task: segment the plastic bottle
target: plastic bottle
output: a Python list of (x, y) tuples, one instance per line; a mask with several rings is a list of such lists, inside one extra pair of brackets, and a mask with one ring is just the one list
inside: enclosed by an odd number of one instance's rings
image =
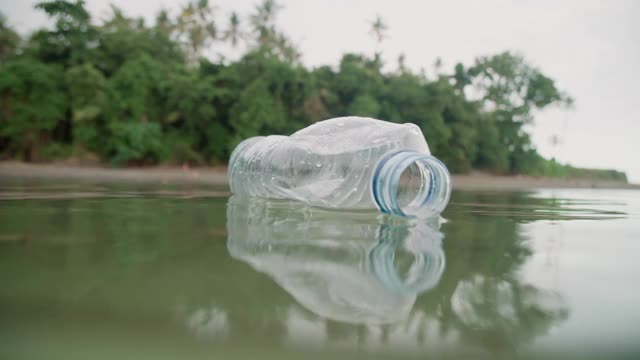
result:
[(427, 143), (419, 127), (413, 124), (397, 124), (369, 118), (355, 117), (341, 117), (318, 122), (289, 136), (252, 137), (241, 142), (232, 153), (229, 164), (229, 179), (231, 190), (235, 195), (271, 198), (286, 198), (299, 200), (312, 205), (331, 208), (370, 209), (377, 208), (383, 212), (403, 216), (431, 215), (440, 213), (448, 202), (451, 190), (450, 176), (445, 165), (430, 154)]

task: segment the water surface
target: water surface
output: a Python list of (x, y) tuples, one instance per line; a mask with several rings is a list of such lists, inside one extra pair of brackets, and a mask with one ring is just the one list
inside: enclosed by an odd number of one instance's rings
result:
[(225, 188), (157, 188), (137, 186), (3, 184), (0, 195), (0, 359), (107, 359), (316, 358), (612, 358), (637, 357), (640, 353), (640, 292), (635, 285), (640, 274), (640, 192), (620, 190), (545, 190), (525, 192), (456, 192), (442, 218), (413, 222), (369, 212), (339, 212), (307, 207), (293, 202), (229, 198)]

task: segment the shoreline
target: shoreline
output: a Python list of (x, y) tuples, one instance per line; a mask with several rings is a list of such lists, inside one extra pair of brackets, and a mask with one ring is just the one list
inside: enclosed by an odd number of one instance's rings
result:
[[(13, 182), (47, 182), (68, 181), (90, 183), (123, 183), (159, 185), (201, 185), (228, 186), (226, 167), (201, 167), (197, 168), (162, 166), (157, 166), (145, 168), (110, 168), (106, 167), (59, 164), (33, 164), (17, 162), (0, 162), (0, 183)], [(453, 190), (520, 190), (566, 188), (631, 189), (640, 189), (640, 184), (633, 184), (611, 181), (604, 181), (584, 179), (569, 179), (525, 176), (521, 175), (497, 175), (481, 172), (473, 172), (469, 174), (452, 175)]]

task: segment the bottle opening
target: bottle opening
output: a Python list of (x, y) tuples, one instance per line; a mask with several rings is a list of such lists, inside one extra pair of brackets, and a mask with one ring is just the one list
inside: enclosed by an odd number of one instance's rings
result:
[(400, 176), (397, 193), (396, 195), (400, 206), (402, 209), (406, 209), (418, 206), (420, 205), (421, 199), (425, 198), (430, 187), (430, 176), (429, 169), (416, 162), (414, 162), (405, 169)]
[(390, 155), (382, 159), (379, 163), (374, 174), (372, 187), (374, 200), (379, 209), (383, 212), (403, 216), (427, 216), (437, 214), (443, 211), (449, 200), (451, 190), (450, 177), (445, 165), (432, 156), (411, 151), (402, 151)]

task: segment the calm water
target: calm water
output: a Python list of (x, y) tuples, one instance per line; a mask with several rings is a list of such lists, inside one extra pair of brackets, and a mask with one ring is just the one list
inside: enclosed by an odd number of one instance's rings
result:
[(414, 223), (367, 212), (335, 212), (305, 207), (293, 202), (229, 199), (225, 189), (177, 189), (134, 187), (4, 184), (0, 190), (0, 359), (90, 359), (335, 358), (619, 358), (640, 356), (640, 192), (591, 190), (534, 191), (513, 193), (457, 192), (442, 218)]

